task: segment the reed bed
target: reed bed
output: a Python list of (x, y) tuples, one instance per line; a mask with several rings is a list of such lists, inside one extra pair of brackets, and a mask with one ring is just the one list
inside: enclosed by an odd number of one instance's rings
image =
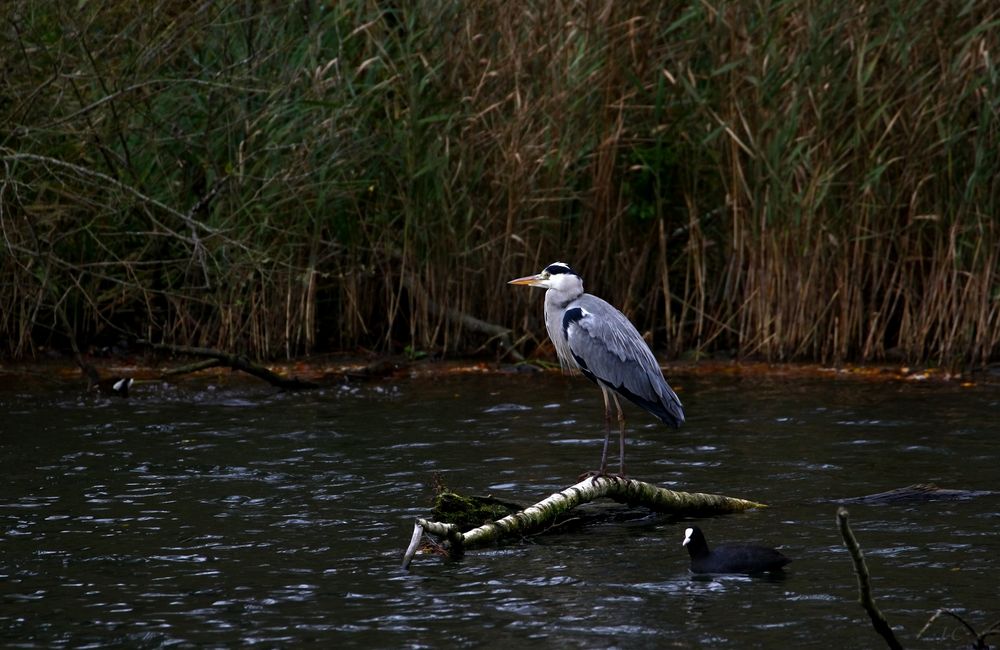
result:
[(524, 346), (544, 345), (538, 296), (509, 290), (504, 282), (561, 259), (578, 268), (591, 290), (624, 308), (657, 349), (670, 357), (721, 354), (779, 361), (901, 361), (960, 366), (988, 363), (1000, 354), (1000, 97), (995, 57), (1000, 48), (1000, 9), (986, 1), (873, 3), (534, 1), (180, 3), (119, 1), (70, 5), (13, 0), (3, 5), (0, 108), (0, 344), (7, 355), (24, 358), (66, 343), (63, 313), (81, 344), (99, 346), (131, 338), (220, 347), (264, 358), (288, 358), (330, 350), (495, 354), (497, 340), (455, 313), (511, 328)]

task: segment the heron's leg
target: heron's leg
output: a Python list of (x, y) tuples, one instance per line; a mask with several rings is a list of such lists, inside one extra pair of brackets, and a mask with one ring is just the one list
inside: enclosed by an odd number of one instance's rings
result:
[[(612, 393), (612, 396), (617, 409), (619, 427), (620, 429), (620, 458), (619, 473), (622, 478), (626, 477), (624, 455), (625, 457), (625, 417), (618, 398), (617, 393)], [(610, 420), (610, 413), (608, 417)]]
[[(606, 434), (603, 449), (601, 463), (598, 475), (602, 476), (606, 474), (607, 464), (607, 458), (610, 436), (610, 423), (611, 417), (608, 396), (609, 391), (603, 384), (598, 383), (602, 391), (604, 401), (605, 413), (604, 418)], [(617, 396), (615, 400), (617, 404)]]

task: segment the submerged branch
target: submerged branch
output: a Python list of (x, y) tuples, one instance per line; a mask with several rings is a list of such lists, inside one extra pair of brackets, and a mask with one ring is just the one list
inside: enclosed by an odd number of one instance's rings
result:
[(465, 549), (484, 546), (504, 538), (524, 536), (542, 530), (553, 523), (557, 517), (582, 504), (604, 497), (631, 505), (643, 505), (657, 512), (691, 515), (724, 514), (766, 507), (764, 504), (742, 499), (712, 494), (679, 492), (665, 489), (639, 480), (603, 476), (586, 479), (518, 512), (462, 533), (455, 524), (417, 519), (411, 544), (404, 557), (403, 567), (407, 567), (412, 558), (421, 533), (425, 532), (448, 540), (453, 558), (461, 554)]
[(224, 366), (225, 364), (218, 359), (211, 358), (167, 370), (162, 373), (163, 377), (168, 377), (192, 373), (214, 367)]
[(242, 371), (262, 379), (272, 385), (285, 390), (300, 390), (318, 388), (318, 384), (296, 378), (284, 378), (264, 367), (253, 363), (243, 355), (235, 355), (209, 348), (157, 343), (142, 340), (138, 342), (159, 350), (166, 350), (175, 353), (206, 357), (216, 361), (196, 364), (187, 367), (189, 372), (217, 365), (224, 365), (236, 370)]
[(962, 500), (976, 497), (992, 495), (996, 492), (981, 490), (949, 489), (939, 487), (933, 483), (915, 484), (904, 487), (865, 496), (842, 499), (841, 503), (877, 504), (916, 501), (949, 500)]
[(858, 581), (859, 595), (859, 601), (870, 617), (874, 628), (885, 640), (888, 646), (894, 650), (901, 650), (902, 646), (896, 638), (887, 620), (876, 604), (872, 592), (870, 576), (862, 551), (850, 527), (848, 520), (848, 511), (841, 506), (837, 511), (838, 525), (846, 547), (851, 555)]

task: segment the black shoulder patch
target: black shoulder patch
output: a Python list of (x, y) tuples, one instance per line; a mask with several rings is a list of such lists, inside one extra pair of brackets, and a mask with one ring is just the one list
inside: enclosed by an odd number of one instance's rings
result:
[(568, 329), (570, 325), (583, 319), (584, 314), (583, 309), (579, 307), (575, 307), (567, 310), (564, 314), (562, 324), (563, 333), (564, 337), (568, 338)]

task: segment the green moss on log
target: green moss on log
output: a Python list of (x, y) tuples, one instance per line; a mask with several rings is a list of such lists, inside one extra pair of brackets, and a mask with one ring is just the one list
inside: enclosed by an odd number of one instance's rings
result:
[(512, 514), (517, 509), (490, 497), (466, 496), (450, 491), (442, 491), (435, 496), (432, 512), (434, 519), (439, 522), (453, 524), (463, 530), (476, 527), (488, 522), (497, 520)]

